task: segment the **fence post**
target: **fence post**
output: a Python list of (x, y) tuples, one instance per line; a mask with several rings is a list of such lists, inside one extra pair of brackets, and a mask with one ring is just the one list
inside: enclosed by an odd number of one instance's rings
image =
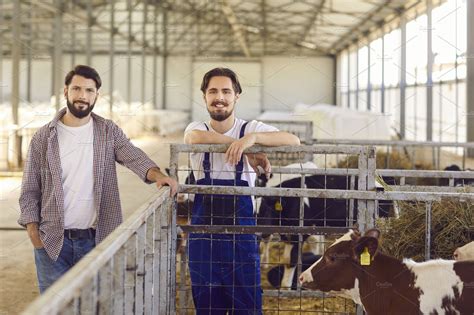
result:
[(160, 314), (160, 301), (162, 294), (160, 285), (161, 283), (161, 263), (162, 259), (161, 242), (161, 214), (163, 207), (161, 204), (155, 211), (154, 224), (154, 228), (153, 237), (154, 241), (153, 246), (154, 246), (153, 269), (153, 314)]
[(145, 244), (146, 228), (146, 224), (142, 224), (138, 229), (137, 233), (137, 237), (136, 264), (136, 268), (135, 291), (135, 314), (144, 314), (144, 284), (145, 268), (144, 264), (145, 258)]
[[(360, 152), (358, 162), (359, 171), (358, 190), (367, 191), (375, 191), (375, 170), (376, 166), (375, 147), (371, 146), (363, 148)], [(358, 200), (358, 220), (359, 230), (363, 232), (370, 228), (374, 227), (375, 200)]]
[(112, 287), (113, 295), (113, 314), (120, 315), (124, 313), (125, 277), (126, 262), (125, 257), (125, 247), (121, 247), (117, 253), (113, 258), (113, 283)]
[(156, 209), (151, 216), (146, 220), (145, 254), (145, 266), (144, 289), (144, 314), (149, 315), (153, 314), (153, 299), (152, 301), (153, 293), (153, 276), (154, 278), (153, 262), (155, 253), (154, 252), (154, 221), (156, 213)]
[(426, 206), (425, 227), (425, 260), (429, 260), (430, 259), (431, 239), (431, 218), (432, 202), (426, 202)]
[(136, 231), (125, 244), (126, 263), (125, 278), (125, 288), (124, 311), (125, 314), (130, 314), (134, 313), (135, 295), (135, 289), (136, 267), (137, 269), (136, 261), (137, 235)]
[(111, 260), (104, 266), (99, 270), (99, 288), (98, 311), (99, 314), (108, 314), (112, 309), (112, 277), (113, 265)]
[(177, 231), (177, 224), (176, 220), (177, 212), (176, 214), (177, 205), (175, 199), (168, 198), (164, 203), (165, 211), (167, 211), (170, 216), (168, 220), (170, 228), (169, 229), (169, 239), (168, 248), (170, 267), (170, 298), (168, 304), (170, 307), (170, 314), (175, 314), (176, 312), (176, 255)]
[[(367, 150), (368, 151), (367, 162), (367, 191), (376, 191), (375, 182), (376, 160), (376, 151), (374, 146), (370, 146)], [(379, 210), (376, 207), (376, 200), (367, 200), (367, 210), (368, 218), (366, 218), (367, 226), (369, 228), (373, 228), (375, 225), (375, 212)]]
[[(359, 172), (358, 181), (358, 190), (364, 191), (367, 190), (367, 169), (368, 165), (367, 162), (367, 152), (364, 147), (360, 152), (358, 160), (358, 168)], [(367, 201), (365, 200), (357, 199), (358, 209), (358, 217), (357, 221), (360, 232), (364, 232), (367, 228), (366, 226), (367, 208)]]
[(166, 205), (162, 205), (160, 213), (161, 218), (160, 223), (160, 231), (159, 231), (161, 240), (160, 245), (161, 252), (160, 253), (160, 262), (158, 268), (160, 269), (159, 276), (160, 274), (159, 281), (160, 290), (159, 297), (159, 312), (156, 314), (168, 314), (169, 309), (170, 293), (170, 286), (169, 279), (171, 275), (169, 273), (169, 247), (169, 209)]

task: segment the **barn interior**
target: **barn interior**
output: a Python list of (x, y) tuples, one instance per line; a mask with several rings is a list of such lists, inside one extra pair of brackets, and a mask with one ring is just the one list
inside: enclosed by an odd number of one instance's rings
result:
[[(407, 195), (420, 193), (420, 199), (430, 205), (419, 219), (424, 238), (416, 253), (420, 259), (449, 258), (454, 242), (444, 241), (445, 246), (437, 252), (435, 228), (423, 226), (432, 212), (431, 205), (448, 196), (466, 217), (456, 244), (474, 239), (473, 197), (474, 135), (474, 3), (468, 0), (256, 0), (0, 0), (0, 163), (1, 207), (0, 314), (17, 314), (34, 310), (39, 297), (33, 250), (25, 229), (17, 224), (23, 171), (31, 139), (40, 127), (48, 123), (66, 103), (63, 92), (65, 75), (78, 64), (90, 65), (99, 71), (103, 84), (93, 112), (114, 121), (132, 141), (163, 169), (170, 166), (181, 185), (191, 172), (190, 151), (173, 154), (170, 147), (183, 143), (184, 130), (190, 122), (209, 120), (200, 86), (204, 73), (215, 67), (231, 68), (237, 73), (243, 90), (236, 106), (236, 116), (246, 120), (260, 120), (297, 135), (307, 150), (267, 151), (275, 171), (266, 187), (271, 187), (302, 174), (324, 176), (345, 174), (344, 187), (335, 189), (357, 190), (355, 184), (362, 171), (375, 183), (364, 190), (394, 190), (392, 200), (411, 201)], [(269, 239), (270, 256), (262, 269), (265, 314), (361, 314), (362, 310), (349, 300), (303, 290), (299, 284), (292, 288), (275, 287), (267, 277), (270, 268), (287, 268), (288, 248), (280, 236)], [(118, 165), (120, 195), (125, 221), (157, 200), (156, 186), (143, 184), (129, 169)], [(168, 311), (183, 314), (194, 314), (185, 254), (173, 259), (169, 286), (174, 298)], [(320, 234), (335, 234), (324, 241), (316, 237), (314, 242), (327, 247), (342, 230), (326, 228), (326, 218)], [(108, 302), (103, 307), (98, 293), (91, 304), (97, 306), (91, 313), (111, 313)], [(66, 295), (76, 301), (58, 313), (71, 309), (80, 310), (78, 288)], [(383, 178), (397, 178), (391, 188), (383, 181), (375, 186), (376, 176), (371, 167)], [(315, 244), (303, 243), (302, 229), (297, 238), (298, 247), (303, 253)], [(178, 225), (189, 225), (190, 213), (178, 214)], [(359, 219), (352, 214), (341, 221), (346, 229)], [(367, 156), (355, 147), (371, 147), (377, 156)], [(358, 199), (345, 198), (345, 204), (351, 212)], [(285, 171), (284, 167), (292, 163), (302, 172)], [(382, 200), (364, 205), (376, 209), (382, 207)], [(297, 273), (302, 271), (302, 253), (298, 253)], [(176, 236), (176, 221), (170, 220), (169, 230)], [(184, 188), (182, 195), (188, 204), (191, 191)], [(135, 313), (147, 312), (146, 297), (141, 309), (134, 309)], [(146, 231), (142, 229), (134, 234), (138, 240)], [(298, 207), (303, 207), (304, 199), (298, 195)], [(460, 173), (446, 168), (457, 164)], [(411, 181), (413, 177), (425, 178), (426, 182)], [(325, 179), (321, 189), (330, 189)], [(317, 166), (312, 172), (306, 162)], [(257, 198), (256, 208), (260, 207), (262, 198)], [(334, 173), (322, 172), (327, 169), (335, 169)], [(441, 179), (448, 184), (439, 188)], [(362, 154), (367, 165), (361, 166)]]

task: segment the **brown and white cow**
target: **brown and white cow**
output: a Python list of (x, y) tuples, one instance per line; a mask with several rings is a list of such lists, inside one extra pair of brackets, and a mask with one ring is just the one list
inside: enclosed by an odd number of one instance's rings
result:
[[(325, 292), (338, 292), (353, 299), (356, 303), (361, 304), (369, 315), (374, 314), (474, 314), (474, 261), (458, 261), (436, 260), (420, 263), (407, 259), (402, 261), (379, 252), (378, 247), (380, 233), (376, 228), (368, 231), (362, 236), (356, 231), (351, 230), (327, 249), (322, 258), (301, 274), (299, 279), (304, 287)], [(361, 255), (366, 249), (370, 255), (369, 265), (361, 265)]]
[(468, 260), (474, 260), (474, 241), (468, 243), (463, 246), (456, 249), (453, 255), (454, 259), (459, 261)]

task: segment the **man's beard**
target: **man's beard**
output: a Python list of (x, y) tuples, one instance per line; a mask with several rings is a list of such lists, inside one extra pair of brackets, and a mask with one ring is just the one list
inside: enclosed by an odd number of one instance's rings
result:
[[(212, 110), (208, 108), (208, 111), (212, 119), (220, 122), (225, 120), (232, 115), (233, 111), (233, 109), (229, 111), (222, 111), (216, 112), (210, 111)], [(223, 104), (225, 107), (221, 109), (224, 109), (229, 106), (228, 103), (224, 102), (216, 101), (211, 104), (211, 108), (216, 105), (219, 104)]]
[[(91, 105), (89, 103), (77, 101), (73, 103), (71, 103), (67, 98), (67, 106), (71, 114), (77, 118), (81, 119), (89, 115), (93, 109), (96, 101)], [(85, 104), (88, 106), (84, 109), (79, 109), (74, 106), (74, 104), (76, 104), (79, 103)]]

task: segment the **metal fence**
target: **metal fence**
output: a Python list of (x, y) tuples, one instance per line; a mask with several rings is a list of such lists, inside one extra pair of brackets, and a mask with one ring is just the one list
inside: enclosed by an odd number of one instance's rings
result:
[[(468, 162), (468, 153), (474, 149), (474, 142), (447, 142), (392, 140), (365, 140), (343, 139), (313, 139), (313, 121), (261, 120), (264, 122), (274, 126), (280, 130), (289, 132), (298, 136), (301, 140), (302, 144), (341, 145), (353, 145), (376, 146), (378, 151), (386, 154), (385, 159), (384, 168), (391, 169), (393, 164), (391, 153), (395, 152), (399, 152), (412, 162), (412, 168), (420, 167), (425, 170), (427, 166), (431, 165), (431, 169), (435, 169), (439, 170), (452, 164), (458, 164), (461, 169), (474, 168), (474, 161)], [(312, 161), (312, 157), (308, 154), (303, 157), (295, 155), (287, 159), (288, 154), (281, 153), (280, 159), (271, 159), (279, 165), (286, 165), (292, 163)], [(339, 163), (339, 157), (335, 154), (334, 164)]]
[[(301, 246), (305, 234), (341, 235), (355, 220), (355, 215), (343, 227), (319, 226), (305, 226), (303, 220), (303, 198), (320, 198), (354, 200), (358, 207), (357, 221), (361, 230), (374, 226), (377, 215), (377, 203), (384, 200), (397, 201), (413, 201), (425, 203), (426, 218), (425, 235), (425, 258), (430, 258), (431, 209), (433, 203), (448, 199), (457, 202), (474, 202), (473, 190), (459, 191), (416, 191), (416, 186), (409, 190), (378, 191), (375, 185), (377, 173), (383, 172), (375, 169), (375, 148), (359, 146), (327, 146), (277, 147), (251, 147), (247, 152), (300, 152), (312, 154), (349, 154), (358, 156), (359, 169), (274, 169), (304, 177), (313, 174), (342, 174), (357, 179), (358, 189), (318, 189), (298, 188), (205, 186), (195, 185), (180, 185), (180, 193), (194, 194), (272, 196), (299, 198), (300, 209), (297, 226), (268, 226), (202, 225), (176, 224), (177, 215), (175, 204), (168, 196), (169, 189), (162, 189), (153, 201), (144, 205), (58, 281), (43, 295), (34, 301), (24, 313), (29, 314), (186, 314), (193, 312), (187, 268), (186, 251), (182, 253), (180, 260), (176, 261), (176, 244), (178, 237), (178, 227), (187, 233), (198, 232), (227, 234), (284, 233), (298, 236), (298, 257), (297, 274), (301, 272)], [(264, 306), (265, 313), (284, 313), (283, 300), (287, 301), (297, 308), (287, 312), (344, 313), (354, 313), (354, 306), (350, 303), (344, 305), (342, 309), (331, 309), (327, 307), (327, 300), (332, 296), (313, 291), (304, 291), (298, 286), (296, 290), (264, 290), (264, 302), (273, 299), (272, 307)], [(178, 170), (179, 154), (210, 152), (219, 153), (225, 152), (227, 145), (179, 145), (171, 145), (171, 175), (176, 177)], [(382, 175), (408, 177), (413, 175), (448, 179), (450, 183), (456, 178), (466, 175), (461, 172), (440, 172), (384, 170)], [(322, 299), (326, 309), (301, 309), (301, 299)]]
[[(470, 172), (454, 172), (407, 170), (375, 170), (375, 147), (319, 145), (311, 146), (268, 148), (250, 148), (248, 153), (263, 151), (269, 154), (273, 152), (301, 152), (308, 154), (356, 155), (358, 159), (358, 169), (342, 169), (322, 168), (318, 169), (290, 168), (273, 168), (274, 173), (292, 173), (301, 177), (303, 183), (305, 176), (318, 175), (328, 176), (333, 175), (345, 176), (349, 177), (347, 190), (329, 189), (314, 189), (296, 188), (291, 189), (268, 187), (260, 188), (217, 186), (182, 185), (180, 191), (189, 194), (232, 195), (295, 197), (300, 199), (299, 226), (259, 226), (209, 225), (201, 226), (184, 224), (179, 226), (186, 233), (255, 234), (263, 234), (280, 233), (298, 235), (298, 257), (297, 274), (301, 273), (301, 252), (304, 234), (341, 235), (355, 222), (354, 207), (350, 207), (348, 224), (344, 227), (318, 226), (305, 226), (303, 220), (303, 197), (314, 198), (343, 199), (357, 203), (358, 208), (357, 222), (361, 231), (374, 226), (377, 218), (378, 202), (383, 201), (409, 201), (424, 202), (426, 206), (426, 229), (425, 256), (428, 260), (430, 256), (430, 243), (431, 215), (432, 203), (447, 199), (462, 202), (469, 200), (474, 200), (473, 187), (454, 187), (454, 180), (461, 178), (473, 179), (474, 175)], [(225, 152), (226, 145), (171, 145), (171, 172), (175, 177), (180, 170), (178, 166), (179, 154), (213, 152)], [(185, 271), (187, 267), (186, 254), (180, 260), (180, 276), (177, 290), (179, 303), (177, 307), (178, 313), (187, 314), (192, 310), (193, 306), (190, 300), (190, 285)], [(295, 290), (264, 290), (264, 298), (274, 297), (278, 300), (283, 299), (293, 298), (296, 305), (301, 305), (302, 299), (311, 298), (328, 298), (319, 292), (305, 291), (299, 287)], [(446, 187), (408, 185), (408, 178), (421, 178), (446, 179)], [(392, 191), (386, 190), (377, 190), (375, 184), (377, 176), (397, 178), (398, 184), (391, 187)], [(274, 311), (282, 314), (289, 310), (285, 308), (284, 303), (278, 302), (276, 308), (269, 308), (264, 302), (264, 309), (265, 313)], [(315, 309), (310, 312), (321, 313), (345, 313), (349, 311)], [(292, 311), (308, 313), (310, 310), (299, 308)], [(355, 191), (355, 183), (359, 184)]]
[[(277, 128), (281, 131), (285, 131), (293, 134), (297, 136), (301, 140), (301, 144), (310, 145), (313, 143), (313, 121), (293, 121), (271, 120), (260, 120), (263, 122)], [(276, 165), (287, 165), (297, 163), (302, 163), (306, 162), (311, 161), (313, 157), (311, 153), (289, 152), (272, 152), (268, 154), (269, 161)]]
[(33, 302), (23, 313), (32, 315), (73, 314), (174, 314), (175, 280), (175, 267), (176, 227), (174, 219), (172, 201), (169, 197), (169, 188), (162, 188), (152, 202), (143, 205), (102, 242), (80, 261), (42, 295)]
[(314, 139), (314, 144), (330, 145), (354, 145), (375, 146), (382, 152), (386, 153), (386, 159), (385, 164), (387, 169), (391, 169), (390, 153), (396, 151), (400, 152), (406, 156), (409, 160), (413, 162), (413, 169), (419, 164), (431, 164), (433, 168), (439, 170), (452, 164), (458, 164), (462, 170), (474, 167), (472, 159), (468, 164), (469, 154), (474, 148), (474, 142), (464, 142), (466, 143), (456, 142), (408, 141), (402, 140), (364, 140), (342, 139)]

